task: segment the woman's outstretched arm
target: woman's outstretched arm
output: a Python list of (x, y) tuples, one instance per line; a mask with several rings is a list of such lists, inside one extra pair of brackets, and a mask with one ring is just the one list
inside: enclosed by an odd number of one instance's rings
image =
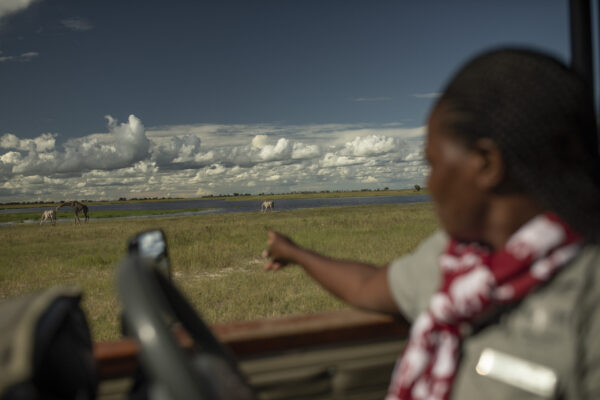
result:
[(272, 231), (268, 232), (267, 248), (262, 255), (269, 258), (265, 266), (265, 270), (277, 270), (290, 263), (299, 265), (328, 291), (355, 307), (373, 311), (398, 314), (399, 310), (388, 287), (387, 272), (387, 267), (378, 267), (364, 263), (330, 258), (312, 251), (300, 247), (287, 237)]

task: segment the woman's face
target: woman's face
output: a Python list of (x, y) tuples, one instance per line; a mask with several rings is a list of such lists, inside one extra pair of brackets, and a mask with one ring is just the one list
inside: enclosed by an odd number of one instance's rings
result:
[(470, 149), (449, 130), (448, 118), (451, 114), (442, 103), (435, 107), (429, 119), (425, 154), (430, 166), (430, 170), (427, 185), (433, 198), (438, 216), (444, 228), (451, 236), (465, 240), (481, 240), (482, 228), (486, 211), (486, 193), (478, 188), (476, 178), (482, 159), (476, 151)]

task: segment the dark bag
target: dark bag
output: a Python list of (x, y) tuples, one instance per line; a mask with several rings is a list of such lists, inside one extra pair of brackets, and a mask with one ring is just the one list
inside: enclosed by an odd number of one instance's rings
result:
[(80, 307), (81, 292), (77, 288), (52, 288), (33, 294), (0, 303), (0, 400), (59, 399), (69, 399), (86, 400), (95, 398), (97, 383), (90, 331), (84, 314)]

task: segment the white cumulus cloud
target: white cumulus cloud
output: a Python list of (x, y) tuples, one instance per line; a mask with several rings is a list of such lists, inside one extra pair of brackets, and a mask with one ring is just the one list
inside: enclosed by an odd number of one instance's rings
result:
[(338, 167), (350, 165), (358, 163), (357, 161), (343, 155), (337, 155), (333, 153), (326, 153), (320, 163), (321, 167)]
[(418, 161), (423, 160), (423, 151), (420, 149), (407, 155), (405, 159), (407, 161)]
[(285, 138), (280, 138), (275, 145), (264, 145), (261, 149), (259, 155), (262, 160), (279, 160), (291, 157), (291, 151), (292, 151), (289, 140)]
[(186, 135), (170, 137), (162, 140), (151, 149), (152, 157), (161, 165), (172, 163), (181, 163), (197, 161), (199, 150), (200, 152), (201, 140), (198, 136), (191, 134)]
[(356, 156), (365, 156), (381, 154), (390, 152), (396, 149), (396, 141), (394, 138), (375, 135), (371, 135), (364, 137), (356, 137), (352, 142), (346, 143), (345, 147), (349, 154)]
[(149, 154), (150, 143), (145, 134), (145, 130), (141, 120), (132, 114), (128, 119), (127, 123), (118, 124), (116, 119), (108, 115), (106, 117), (110, 133), (79, 139), (70, 140), (64, 144), (65, 152), (62, 156), (62, 161), (58, 167), (59, 172), (74, 172), (80, 170), (103, 169), (114, 169), (123, 168), (146, 158)]
[(56, 134), (45, 133), (34, 139), (20, 139), (15, 135), (8, 133), (0, 136), (0, 148), (9, 149), (15, 149), (25, 151), (33, 151), (44, 152), (53, 150), (55, 146), (55, 142)]
[(21, 153), (12, 151), (10, 151), (0, 156), (0, 162), (4, 163), (5, 164), (15, 164), (19, 163), (22, 159)]
[(333, 124), (302, 126), (290, 126), (270, 124), (244, 125), (188, 125), (146, 128), (139, 118), (131, 114), (123, 124), (111, 116), (106, 116), (108, 132), (76, 137), (61, 143), (60, 133), (46, 133), (31, 139), (20, 138), (18, 134), (6, 133), (0, 136), (0, 201), (75, 198), (115, 199), (121, 197), (160, 197), (167, 196), (190, 197), (211, 194), (244, 193), (273, 193), (310, 190), (339, 190), (388, 187), (395, 188), (422, 184), (428, 169), (422, 155), (424, 127), (403, 128), (401, 124), (370, 125)]
[(374, 177), (369, 175), (361, 180), (364, 183), (374, 183), (378, 182), (378, 179)]
[(292, 159), (306, 159), (315, 157), (320, 155), (320, 150), (319, 146), (315, 145), (309, 145), (299, 142), (293, 143), (292, 154)]
[(257, 135), (252, 139), (251, 143), (252, 147), (258, 149), (262, 149), (267, 143), (267, 139), (268, 139), (267, 135), (264, 135), (260, 134), (262, 135)]
[[(55, 144), (56, 134), (45, 134), (33, 139), (20, 139), (12, 134), (5, 134), (0, 139), (0, 147), (6, 149), (15, 149), (20, 151), (21, 159), (12, 166), (11, 174), (22, 174), (26, 176), (41, 174), (66, 173), (80, 173), (84, 171), (96, 169), (110, 170), (127, 167), (147, 157), (150, 143), (146, 137), (143, 124), (136, 116), (130, 115), (127, 123), (118, 124), (114, 118), (107, 116), (109, 133), (89, 136), (68, 140), (63, 146), (62, 151), (56, 149)], [(11, 159), (16, 160), (15, 156), (11, 154)], [(5, 175), (7, 170), (3, 170)]]

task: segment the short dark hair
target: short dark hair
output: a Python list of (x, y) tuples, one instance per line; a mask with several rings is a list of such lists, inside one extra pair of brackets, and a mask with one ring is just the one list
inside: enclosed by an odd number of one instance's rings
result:
[(501, 150), (507, 173), (507, 179), (521, 190), (531, 195), (544, 207), (562, 216), (569, 224), (584, 234), (595, 237), (600, 229), (600, 189), (598, 185), (600, 174), (596, 128), (592, 91), (576, 73), (554, 57), (532, 50), (516, 48), (505, 48), (486, 52), (476, 57), (463, 66), (447, 85), (439, 101), (448, 106), (450, 111), (449, 130), (468, 145), (481, 138), (491, 138)]

